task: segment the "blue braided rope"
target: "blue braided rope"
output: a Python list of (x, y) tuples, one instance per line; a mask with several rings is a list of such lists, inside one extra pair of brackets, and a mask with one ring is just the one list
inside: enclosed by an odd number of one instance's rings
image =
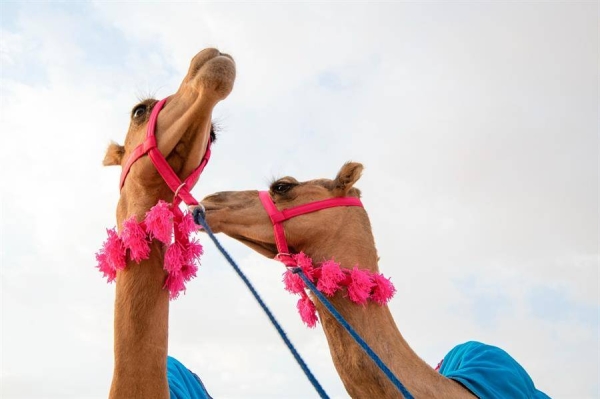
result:
[(193, 212), (193, 216), (195, 223), (201, 225), (209, 236), (216, 246), (246, 285), (263, 310), (266, 314), (289, 349), (311, 383), (318, 393), (321, 398), (329, 399), (329, 397), (311, 372), (289, 339), (286, 334), (262, 299), (246, 276), (244, 274), (236, 263), (216, 238), (204, 219), (202, 211), (197, 207)]
[(373, 361), (385, 374), (388, 378), (403, 395), (407, 399), (413, 399), (413, 397), (400, 381), (378, 356), (356, 332), (327, 299), (306, 276), (300, 267), (296, 267), (291, 269), (293, 273), (298, 274), (302, 279), (306, 285), (334, 317), (346, 330), (361, 348), (370, 356)]

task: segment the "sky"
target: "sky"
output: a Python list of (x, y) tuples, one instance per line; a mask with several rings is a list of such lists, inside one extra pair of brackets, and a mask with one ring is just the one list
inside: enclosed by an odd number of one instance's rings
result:
[[(232, 94), (214, 110), (220, 132), (210, 163), (193, 193), (197, 198), (222, 190), (266, 189), (272, 178), (290, 175), (302, 180), (334, 176), (344, 162), (354, 160), (366, 166), (358, 184), (373, 225), (382, 273), (392, 278), (398, 291), (389, 305), (399, 328), (413, 349), (433, 367), (456, 345), (473, 339), (503, 348), (526, 368), (538, 388), (554, 398), (595, 398), (599, 396), (598, 181), (598, 6), (596, 2), (507, 2), (299, 3), (27, 2), (0, 2), (1, 115), (0, 138), (2, 338), (0, 386), (3, 398), (106, 398), (112, 375), (114, 285), (108, 285), (95, 267), (95, 254), (115, 220), (120, 169), (100, 165), (109, 141), (124, 141), (130, 108), (147, 95), (163, 98), (176, 90), (193, 56), (205, 47), (216, 47), (236, 58), (237, 78)], [(309, 398), (317, 395), (246, 288), (205, 236), (200, 237), (206, 247), (198, 277), (189, 284), (186, 294), (170, 304), (169, 352), (201, 377), (215, 398)], [(321, 327), (306, 329), (295, 310), (296, 297), (283, 291), (283, 266), (222, 235), (222, 243), (238, 261), (331, 398), (348, 398), (333, 366)]]

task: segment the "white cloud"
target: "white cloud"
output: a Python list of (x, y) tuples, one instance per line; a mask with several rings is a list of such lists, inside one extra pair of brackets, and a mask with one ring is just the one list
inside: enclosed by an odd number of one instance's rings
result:
[[(177, 88), (192, 56), (205, 46), (217, 46), (235, 57), (239, 74), (232, 94), (215, 112), (223, 128), (209, 165), (195, 193), (199, 197), (217, 190), (265, 188), (269, 177), (292, 174), (300, 179), (334, 176), (341, 164), (350, 159), (365, 163), (364, 177), (358, 184), (373, 223), (383, 273), (392, 277), (399, 291), (390, 308), (409, 343), (432, 366), (455, 344), (474, 339), (501, 346), (526, 366), (538, 386), (554, 397), (594, 397), (598, 389), (598, 322), (597, 17), (597, 6), (589, 4), (416, 4), (342, 5), (97, 3), (82, 5), (11, 4), (11, 23), (2, 27), (2, 136), (2, 395), (8, 397), (106, 397), (111, 376), (113, 286), (106, 286), (94, 266), (94, 254), (114, 220), (119, 171), (99, 165), (109, 139), (122, 140), (127, 126), (127, 114), (139, 94), (167, 95)], [(222, 398), (309, 397), (315, 394), (244, 287), (205, 238), (206, 253), (198, 278), (171, 308), (170, 352), (202, 376), (213, 396)], [(280, 266), (229, 240), (224, 239), (331, 397), (347, 397), (330, 359), (322, 331), (305, 329), (294, 309), (295, 298), (282, 290)]]

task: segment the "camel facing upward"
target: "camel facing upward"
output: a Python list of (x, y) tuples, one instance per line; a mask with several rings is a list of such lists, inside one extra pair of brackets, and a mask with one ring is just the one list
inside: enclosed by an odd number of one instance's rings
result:
[[(131, 113), (131, 120), (124, 146), (114, 143), (109, 146), (104, 161), (104, 165), (121, 165), (123, 169), (120, 197), (117, 208), (117, 228), (122, 234), (124, 225), (131, 217), (138, 222), (142, 221), (149, 210), (161, 201), (172, 202), (177, 196), (176, 190), (167, 185), (148, 155), (142, 155), (129, 166), (131, 156), (141, 144), (146, 142), (147, 128), (153, 109), (159, 104), (163, 107), (158, 115), (154, 132), (156, 146), (176, 176), (182, 181), (195, 172), (204, 160), (213, 131), (211, 118), (214, 107), (231, 92), (235, 78), (235, 63), (231, 57), (214, 49), (204, 49), (192, 59), (188, 72), (176, 93), (167, 98), (164, 104), (149, 98), (135, 106)], [(116, 274), (116, 291), (114, 321), (114, 370), (110, 398), (169, 398), (169, 385), (167, 375), (169, 292), (164, 289), (167, 273), (164, 268), (166, 246), (154, 237), (142, 237), (147, 252), (143, 260), (133, 261), (131, 249), (127, 251), (126, 264), (112, 272)], [(111, 274), (109, 281), (115, 277)]]
[[(362, 306), (352, 303), (347, 292), (341, 290), (329, 297), (332, 304), (400, 380), (415, 398), (446, 398), (509, 397), (548, 398), (544, 394), (536, 390), (530, 378), (511, 357), (499, 348), (472, 342), (458, 346), (445, 357), (439, 373), (418, 357), (402, 336), (387, 306), (369, 301)], [(271, 184), (268, 194), (257, 191), (220, 192), (205, 197), (201, 202), (205, 209), (206, 222), (215, 233), (222, 232), (270, 258), (277, 258), (280, 246), (276, 241), (272, 221), (265, 205), (265, 196), (279, 211), (316, 201), (345, 197), (360, 197), (360, 191), (353, 186), (361, 175), (363, 167), (360, 163), (346, 163), (334, 179), (322, 179), (300, 182), (292, 177), (281, 178)], [(332, 259), (346, 269), (352, 269), (356, 266), (378, 274), (378, 257), (368, 215), (362, 206), (337, 206), (297, 216), (283, 222), (285, 237), (291, 253), (303, 253), (316, 262), (323, 262)], [(354, 398), (396, 398), (401, 396), (394, 386), (316, 298), (312, 297), (328, 342), (334, 364), (348, 393)], [(474, 380), (458, 366), (467, 364), (471, 370), (489, 367), (488, 362), (483, 366), (477, 362), (493, 359), (498, 368), (488, 372), (484, 383)]]

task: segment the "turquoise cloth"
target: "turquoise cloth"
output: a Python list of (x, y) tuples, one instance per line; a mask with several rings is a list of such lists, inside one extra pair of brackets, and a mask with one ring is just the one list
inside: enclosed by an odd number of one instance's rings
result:
[(547, 395), (536, 389), (531, 378), (521, 365), (502, 349), (474, 341), (470, 341), (455, 347), (444, 357), (439, 372), (443, 375), (460, 383), (481, 399), (493, 399), (504, 398), (517, 399), (521, 398), (540, 399), (551, 399)]
[(211, 399), (199, 377), (186, 368), (186, 367), (174, 358), (169, 356), (167, 359), (167, 374), (171, 399)]

